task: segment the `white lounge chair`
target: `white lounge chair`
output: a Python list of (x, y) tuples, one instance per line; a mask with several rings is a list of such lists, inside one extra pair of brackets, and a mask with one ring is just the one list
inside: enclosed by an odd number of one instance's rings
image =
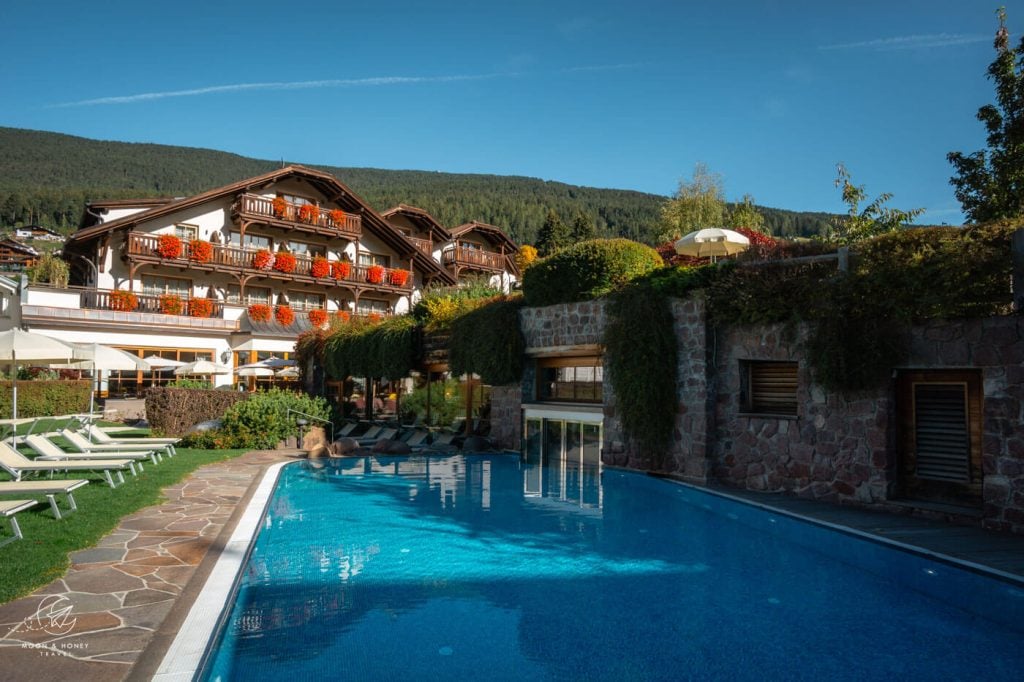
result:
[[(155, 465), (161, 460), (160, 450), (166, 451), (163, 447), (157, 448), (142, 446), (120, 445), (104, 445), (91, 443), (80, 434), (70, 430), (65, 429), (60, 433), (77, 452), (90, 455), (96, 455), (102, 453), (114, 453), (134, 458), (135, 454), (142, 453), (149, 457)], [(38, 438), (38, 436), (32, 436), (29, 438)]]
[(23, 536), (15, 516), (19, 512), (26, 510), (37, 504), (36, 500), (13, 500), (9, 501), (0, 501), (0, 517), (6, 518), (10, 523), (13, 536), (5, 538), (0, 538), (0, 547), (23, 538)]
[(176, 455), (175, 446), (182, 439), (174, 438), (125, 437), (113, 436), (98, 427), (94, 426), (90, 429), (86, 429), (78, 432), (91, 439), (94, 444), (105, 445), (118, 445), (144, 447), (163, 448), (170, 457)]
[(69, 452), (62, 449), (44, 436), (36, 434), (26, 438), (25, 442), (38, 456), (35, 461), (73, 461), (92, 460), (97, 461), (130, 460), (138, 467), (139, 471), (144, 471), (143, 461), (150, 458), (154, 463), (157, 461), (151, 451), (91, 452)]
[(360, 437), (355, 440), (361, 445), (371, 445), (375, 443), (379, 440), (389, 440), (393, 438), (397, 435), (397, 429), (393, 428), (386, 428), (382, 430), (378, 430), (374, 435)]
[(62, 494), (66, 495), (69, 510), (64, 514), (73, 512), (77, 510), (77, 505), (73, 495), (73, 491), (88, 485), (89, 481), (84, 479), (60, 479), (45, 481), (6, 481), (0, 482), (0, 495), (16, 495), (22, 497), (33, 495), (45, 495), (50, 503), (51, 509), (56, 519), (62, 519), (62, 514), (55, 495)]
[[(130, 459), (65, 459), (58, 461), (45, 461), (29, 459), (7, 444), (0, 441), (0, 467), (20, 481), (23, 475), (27, 473), (33, 473), (65, 471), (95, 471), (101, 473), (112, 489), (124, 483), (123, 471), (127, 469), (136, 476), (135, 462)], [(115, 484), (111, 475), (112, 470), (117, 476), (119, 484)]]

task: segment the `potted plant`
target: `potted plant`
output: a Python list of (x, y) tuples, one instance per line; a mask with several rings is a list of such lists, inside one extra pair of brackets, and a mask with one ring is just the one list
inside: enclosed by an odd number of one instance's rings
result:
[(382, 283), (385, 272), (385, 267), (378, 265), (368, 267), (366, 276), (369, 283), (378, 284)]
[(389, 280), (392, 285), (398, 287), (404, 287), (409, 279), (410, 272), (403, 269), (394, 269), (389, 272)]
[(135, 311), (138, 306), (138, 298), (133, 292), (124, 290), (114, 290), (110, 292), (110, 308), (116, 311), (126, 312)]
[(275, 217), (279, 218), (283, 218), (286, 213), (288, 205), (287, 201), (282, 197), (275, 197), (272, 201), (272, 210)]
[(294, 272), (297, 262), (296, 257), (291, 253), (284, 251), (279, 251), (274, 256), (273, 269), (283, 273), (290, 273)]
[(213, 261), (214, 251), (212, 243), (208, 241), (199, 239), (194, 239), (189, 242), (189, 247), (190, 259), (202, 263)]
[(314, 224), (319, 220), (320, 210), (317, 206), (310, 204), (303, 204), (299, 210), (299, 217), (302, 222)]
[(170, 259), (175, 258), (179, 258), (182, 252), (182, 242), (180, 238), (174, 235), (166, 234), (159, 236), (158, 241), (157, 252), (161, 257)]
[(268, 271), (273, 268), (275, 261), (275, 255), (267, 249), (260, 249), (254, 254), (252, 264), (255, 269)]
[(173, 315), (180, 315), (184, 309), (184, 303), (182, 298), (176, 294), (164, 294), (159, 297), (158, 301), (159, 309), (162, 314)]
[(248, 315), (250, 320), (256, 322), (269, 322), (273, 313), (270, 305), (264, 304), (252, 304), (247, 308)]
[(333, 225), (340, 228), (345, 224), (347, 216), (345, 212), (339, 209), (334, 209), (329, 212), (329, 216), (331, 221)]
[(289, 326), (295, 321), (294, 313), (291, 307), (287, 305), (278, 305), (275, 310), (275, 318), (278, 323), (283, 326)]
[(328, 312), (322, 309), (313, 309), (308, 311), (308, 317), (310, 322), (313, 326), (318, 328), (323, 327), (328, 320)]
[(316, 256), (312, 259), (311, 270), (311, 276), (318, 278), (322, 278), (328, 276), (331, 272), (331, 266), (328, 260), (322, 256)]
[(351, 273), (351, 263), (344, 261), (335, 261), (331, 263), (331, 276), (337, 280), (343, 280), (348, 278)]
[(208, 318), (213, 314), (214, 304), (212, 300), (208, 298), (191, 298), (188, 303), (188, 311), (190, 316), (195, 317)]

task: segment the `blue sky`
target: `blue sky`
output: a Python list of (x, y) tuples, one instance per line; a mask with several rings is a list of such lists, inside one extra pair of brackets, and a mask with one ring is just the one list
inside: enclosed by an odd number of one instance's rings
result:
[[(950, 186), (946, 152), (979, 150), (985, 137), (975, 111), (994, 97), (984, 72), (992, 58), (997, 3), (956, 0), (850, 3), (736, 0), (728, 4), (705, 2), (328, 2), (133, 2), (95, 0), (91, 2), (5, 2), (0, 10), (5, 45), (0, 67), (0, 124), (104, 139), (213, 148), (259, 158), (318, 164), (523, 175), (586, 185), (670, 194), (699, 160), (723, 176), (728, 199), (752, 193), (759, 204), (799, 210), (843, 211), (835, 181), (835, 163), (842, 162), (871, 196), (893, 191), (893, 207), (929, 209), (919, 223), (959, 222), (962, 217)], [(1014, 45), (1024, 24), (1024, 3), (1006, 3)]]

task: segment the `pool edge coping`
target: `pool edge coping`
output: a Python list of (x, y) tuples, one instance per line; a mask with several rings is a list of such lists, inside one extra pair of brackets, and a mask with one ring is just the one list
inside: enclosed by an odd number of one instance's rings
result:
[(158, 666), (151, 679), (155, 682), (183, 682), (193, 680), (200, 671), (211, 640), (228, 605), (228, 598), (232, 591), (263, 519), (282, 469), (297, 460), (288, 460), (271, 464), (264, 469), (228, 539), (218, 553), (216, 560), (188, 609), (187, 614), (161, 658)]

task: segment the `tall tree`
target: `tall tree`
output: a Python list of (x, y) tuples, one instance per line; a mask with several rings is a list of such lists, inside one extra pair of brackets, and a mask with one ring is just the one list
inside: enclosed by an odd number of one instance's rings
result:
[(696, 163), (691, 180), (681, 179), (676, 195), (664, 203), (661, 209), (662, 220), (660, 237), (662, 241), (672, 241), (689, 232), (707, 227), (721, 226), (724, 222), (726, 210), (722, 179), (719, 174), (710, 172), (704, 163)]
[(757, 209), (752, 195), (746, 194), (740, 204), (735, 205), (729, 212), (727, 224), (733, 229), (741, 228), (765, 234), (770, 234), (770, 232), (765, 226), (765, 216)]
[(960, 152), (951, 152), (946, 156), (957, 172), (950, 180), (955, 189), (955, 194), (969, 220), (979, 222), (1024, 216), (1024, 38), (1016, 49), (1010, 48), (1010, 37), (1006, 25), (1005, 8), (998, 9), (999, 24), (994, 43), (996, 58), (987, 69), (988, 77), (995, 83), (996, 103), (982, 106), (975, 115), (985, 126), (987, 133), (987, 150), (980, 150), (965, 156)]
[(571, 243), (577, 243), (582, 241), (593, 240), (596, 236), (596, 228), (590, 216), (578, 209), (574, 217), (570, 233)]
[(847, 215), (835, 218), (825, 239), (841, 244), (847, 245), (904, 227), (925, 211), (921, 208), (902, 210), (884, 206), (892, 197), (892, 193), (883, 193), (861, 210), (860, 204), (868, 198), (864, 186), (854, 186), (847, 170), (842, 164), (837, 164), (838, 177), (835, 182), (836, 187), (841, 187), (842, 198), (848, 207)]
[(550, 209), (538, 234), (536, 246), (539, 256), (544, 257), (571, 244), (571, 236), (568, 228), (554, 209)]

